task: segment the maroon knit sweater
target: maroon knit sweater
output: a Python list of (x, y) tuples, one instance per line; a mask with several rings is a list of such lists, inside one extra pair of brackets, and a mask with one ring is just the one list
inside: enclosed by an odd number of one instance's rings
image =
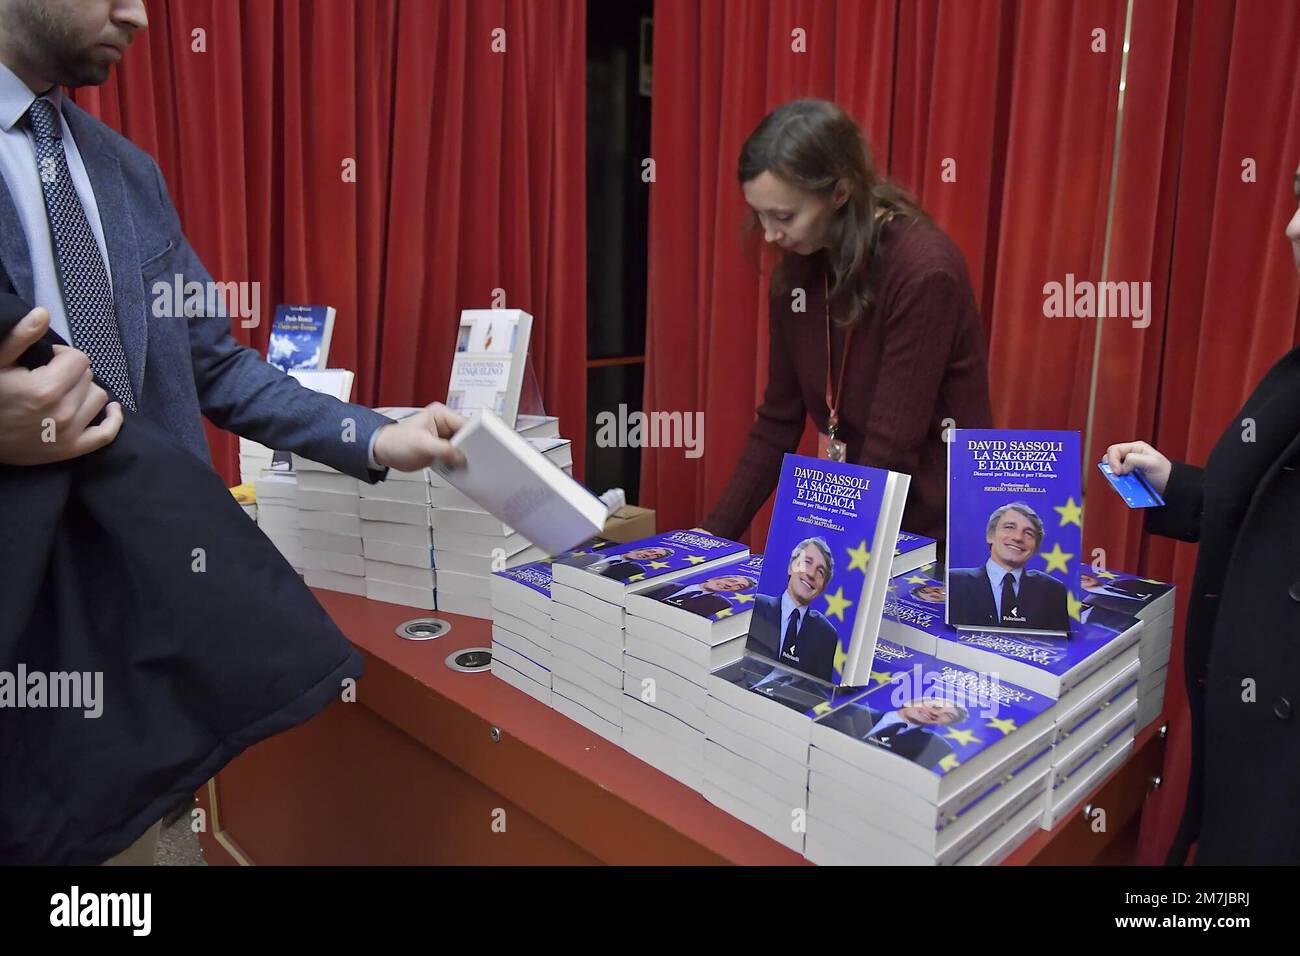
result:
[[(912, 478), (903, 520), (903, 529), (943, 540), (946, 502), (946, 449), (942, 436), (944, 418), (952, 418), (958, 427), (992, 428), (986, 349), (982, 327), (964, 259), (954, 243), (934, 224), (896, 219), (884, 225), (877, 253), (881, 258), (876, 301), (852, 336), (840, 402), (838, 437), (847, 443), (847, 461), (909, 474)], [(726, 538), (739, 538), (777, 483), (783, 453), (796, 451), (807, 414), (823, 434), (827, 427), (824, 287), (825, 259), (821, 253), (786, 263), (807, 295), (806, 312), (794, 313), (791, 293), (773, 292), (770, 301), (770, 378), (747, 443), (729, 483), (703, 527)], [(832, 323), (832, 366), (838, 376), (846, 330)]]

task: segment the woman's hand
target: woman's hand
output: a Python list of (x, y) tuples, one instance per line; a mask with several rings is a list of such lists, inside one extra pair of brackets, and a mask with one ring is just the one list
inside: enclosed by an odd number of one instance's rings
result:
[(1164, 494), (1170, 476), (1172, 464), (1169, 459), (1145, 441), (1134, 441), (1110, 445), (1105, 456), (1111, 468), (1116, 475), (1122, 475), (1130, 473), (1140, 468), (1151, 485), (1160, 495)]

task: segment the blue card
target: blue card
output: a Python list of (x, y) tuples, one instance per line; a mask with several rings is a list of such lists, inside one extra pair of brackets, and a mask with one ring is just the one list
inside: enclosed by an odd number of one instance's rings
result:
[(1130, 508), (1164, 507), (1165, 503), (1160, 494), (1156, 492), (1139, 468), (1125, 475), (1116, 475), (1107, 461), (1104, 459), (1098, 463), (1098, 467), (1111, 485)]

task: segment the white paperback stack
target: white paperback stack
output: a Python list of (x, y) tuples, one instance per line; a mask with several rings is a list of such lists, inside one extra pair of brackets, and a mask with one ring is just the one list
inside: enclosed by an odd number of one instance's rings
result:
[(1139, 644), (1141, 666), (1138, 691), (1137, 727), (1140, 731), (1159, 715), (1163, 706), (1163, 698), (1173, 634), (1173, 616), (1175, 601), (1175, 585), (1120, 572), (1098, 571), (1084, 564), (1081, 568), (1081, 582), (1083, 589), (1083, 610), (1088, 617), (1128, 615), (1144, 622)]
[(1056, 729), (1048, 784), (1043, 803), (1042, 828), (1050, 830), (1125, 759), (1132, 748), (1137, 726), (1139, 661), (1132, 660), (1110, 680), (1086, 693), (1068, 695), (1052, 707)]
[[(312, 562), (316, 586), (330, 587), (322, 581), (320, 563), (330, 561), (316, 554), (304, 555), (301, 535), (298, 498), (298, 477), (285, 456), (273, 466), (274, 451), (252, 440), (240, 437), (240, 463), (241, 481), (253, 482), (259, 501), (266, 499), (266, 510), (259, 507), (258, 524), (292, 565), (302, 574), (307, 568), (307, 562)], [(288, 374), (308, 389), (346, 401), (350, 400), (354, 377), (350, 370), (314, 368), (287, 368)], [(333, 310), (322, 307), (287, 307), (294, 315), (307, 322), (305, 308), (332, 328)], [(309, 353), (320, 364), (324, 363), (328, 350), (328, 331), (322, 347), (318, 337)], [(309, 485), (312, 490), (326, 487), (350, 489), (354, 497), (356, 481), (346, 476), (337, 476), (347, 481), (330, 485)], [(309, 551), (327, 550), (315, 534), (308, 534)], [(309, 507), (315, 509), (320, 502), (312, 503), (313, 495), (308, 495)], [(290, 355), (295, 350), (286, 340), (283, 344)], [(322, 465), (308, 463), (310, 469), (323, 469)], [(286, 307), (277, 310), (277, 322)]]
[[(493, 674), (549, 706), (552, 702), (552, 664), (551, 609), (552, 561), (547, 559), (492, 573), (491, 581)], [(582, 545), (582, 551), (596, 552), (611, 545), (608, 541), (593, 539)], [(577, 550), (560, 555), (566, 558)]]
[(297, 504), (297, 475), (290, 471), (276, 471), (267, 469), (253, 482), (258, 500), (257, 519), (258, 525), (286, 559), (300, 574), (303, 570), (303, 558)]
[(707, 687), (710, 673), (742, 657), (764, 556), (753, 555), (627, 596), (622, 708), (624, 749), (697, 791), (703, 789)]
[(273, 450), (250, 439), (240, 437), (239, 442), (239, 470), (241, 483), (254, 483), (261, 475), (263, 471), (271, 469), (273, 456)]
[(705, 710), (705, 740), (702, 794), (711, 803), (797, 852), (804, 852), (804, 817), (807, 811), (809, 740), (813, 722), (854, 696), (811, 679), (785, 670), (759, 658), (746, 655), (709, 676)]
[(674, 531), (634, 542), (609, 546), (601, 550), (581, 549), (554, 562), (551, 591), (552, 641), (552, 707), (615, 743), (622, 743), (626, 597), (698, 572), (709, 570), (749, 553), (742, 544), (693, 531)]
[(428, 468), (406, 473), (390, 469), (385, 480), (372, 484), (360, 483), (360, 524), (366, 595), (371, 599), (429, 610), (436, 608), (436, 574), (433, 569), (430, 506), (433, 473)]
[(364, 563), (362, 555), (358, 481), (329, 467), (294, 454), (293, 459), (297, 482), (297, 503), (305, 582), (310, 586), (365, 596)]
[(1042, 814), (1054, 728), (1050, 698), (886, 641), (878, 642), (873, 675), (874, 686), (812, 725), (810, 734), (806, 858), (823, 865), (903, 865), (994, 864), (1006, 856), (1038, 827)]
[[(374, 483), (358, 482), (360, 528), (366, 595), (371, 599), (429, 610), (436, 608), (436, 576), (433, 569), (430, 506), (432, 483), (438, 478), (429, 468), (408, 472), (389, 469), (384, 480)], [(380, 407), (377, 411), (395, 420), (400, 420), (421, 410), (414, 407)]]
[[(522, 534), (491, 515), (488, 511), (434, 471), (431, 489), (434, 564), (438, 571), (440, 610), (484, 618), (492, 617), (490, 576), (493, 572), (545, 559), (547, 555)], [(519, 416), (524, 435), (532, 446), (567, 474), (572, 474), (571, 441), (556, 436), (537, 434), (557, 429), (558, 420), (539, 416)]]
[(492, 674), (548, 706), (552, 705), (552, 646), (550, 613), (552, 568), (548, 559), (496, 572), (491, 576), (492, 626)]

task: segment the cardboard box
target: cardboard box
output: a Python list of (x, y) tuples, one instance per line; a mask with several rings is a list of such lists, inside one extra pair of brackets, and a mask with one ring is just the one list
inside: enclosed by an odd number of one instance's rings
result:
[(656, 534), (655, 510), (632, 505), (626, 505), (610, 515), (607, 519), (601, 537), (620, 543), (629, 543)]

